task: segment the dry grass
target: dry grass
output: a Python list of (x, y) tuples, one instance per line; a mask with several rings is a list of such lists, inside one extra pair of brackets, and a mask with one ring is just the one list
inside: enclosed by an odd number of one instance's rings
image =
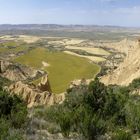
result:
[(91, 54), (101, 55), (105, 55), (106, 56), (110, 55), (110, 53), (100, 48), (88, 47), (81, 47), (69, 46), (64, 47), (68, 49), (78, 50), (82, 50), (87, 52)]
[(86, 58), (92, 61), (97, 63), (105, 61), (107, 59), (100, 57), (92, 56), (80, 55), (76, 53), (69, 51), (64, 51), (65, 53), (73, 55), (80, 57)]

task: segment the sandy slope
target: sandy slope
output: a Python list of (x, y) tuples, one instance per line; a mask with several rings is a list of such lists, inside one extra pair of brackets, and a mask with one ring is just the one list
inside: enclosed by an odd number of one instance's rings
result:
[[(140, 77), (140, 46), (138, 41), (133, 41), (129, 46), (129, 42), (130, 41), (126, 42), (126, 46), (125, 47), (127, 56), (126, 57), (124, 60), (117, 69), (110, 74), (106, 75), (107, 76), (102, 77), (101, 81), (108, 85), (109, 84), (110, 84), (127, 85), (135, 79)], [(120, 47), (119, 45), (118, 48)]]

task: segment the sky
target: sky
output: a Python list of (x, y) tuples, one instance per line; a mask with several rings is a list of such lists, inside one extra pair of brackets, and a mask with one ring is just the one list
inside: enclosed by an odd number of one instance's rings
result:
[(108, 25), (123, 26), (136, 27), (140, 27), (140, 0), (0, 0), (0, 24), (72, 24), (93, 25)]

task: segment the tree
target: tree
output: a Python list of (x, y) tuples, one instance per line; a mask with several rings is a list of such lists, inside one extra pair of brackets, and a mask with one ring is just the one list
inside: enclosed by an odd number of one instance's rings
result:
[(94, 112), (102, 113), (106, 100), (107, 91), (107, 87), (102, 83), (100, 82), (98, 78), (94, 78), (96, 79), (90, 83), (89, 86), (88, 94), (85, 96), (85, 98), (84, 102), (88, 104)]

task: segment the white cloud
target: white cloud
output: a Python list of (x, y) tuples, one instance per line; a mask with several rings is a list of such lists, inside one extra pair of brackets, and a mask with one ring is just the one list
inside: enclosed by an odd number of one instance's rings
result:
[(102, 2), (115, 2), (122, 1), (126, 1), (124, 0), (99, 0)]
[(123, 8), (114, 9), (113, 11), (114, 13), (127, 14), (133, 14), (133, 15), (135, 14), (139, 14), (140, 16), (140, 6), (134, 6), (136, 7)]

